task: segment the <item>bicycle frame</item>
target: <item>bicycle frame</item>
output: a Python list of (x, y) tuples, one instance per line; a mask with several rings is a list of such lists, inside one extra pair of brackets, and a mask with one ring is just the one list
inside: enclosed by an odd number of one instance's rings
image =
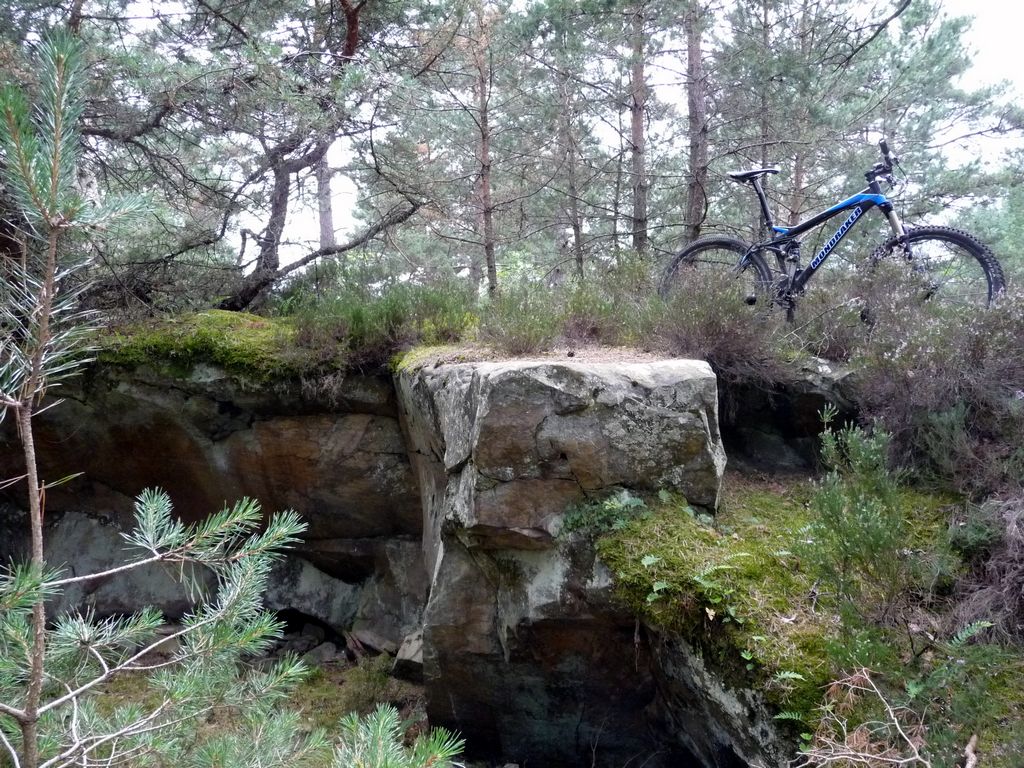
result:
[[(749, 251), (770, 250), (775, 254), (780, 270), (788, 280), (787, 288), (790, 294), (799, 293), (822, 265), (834, 249), (852, 229), (865, 212), (877, 206), (886, 216), (896, 236), (902, 235), (904, 231), (892, 204), (884, 194), (878, 181), (873, 174), (869, 174), (868, 188), (792, 227), (781, 227), (773, 224), (765, 196), (757, 178), (751, 180), (760, 203), (766, 227), (777, 236), (753, 245)], [(807, 266), (790, 274), (785, 268), (785, 260), (800, 236), (844, 212), (849, 213), (837, 230), (825, 243)], [(746, 265), (749, 257), (745, 255), (738, 266), (741, 271)]]

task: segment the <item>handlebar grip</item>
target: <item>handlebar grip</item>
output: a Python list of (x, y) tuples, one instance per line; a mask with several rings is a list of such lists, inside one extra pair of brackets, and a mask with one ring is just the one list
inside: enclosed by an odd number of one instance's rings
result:
[(884, 158), (888, 159), (890, 155), (890, 150), (886, 140), (884, 138), (879, 141), (879, 147), (882, 154)]

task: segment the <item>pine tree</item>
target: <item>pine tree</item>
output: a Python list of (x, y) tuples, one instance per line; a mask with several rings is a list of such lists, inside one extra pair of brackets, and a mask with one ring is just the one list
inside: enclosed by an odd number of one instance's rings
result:
[[(40, 92), (33, 110), (23, 91), (9, 85), (0, 92), (0, 140), (3, 180), (17, 212), (17, 258), (5, 257), (0, 282), (0, 418), (10, 414), (17, 422), (25, 459), (30, 538), (28, 563), (12, 566), (0, 575), (0, 742), (14, 766), (29, 768), (118, 763), (160, 753), (182, 754), (182, 738), (190, 721), (224, 704), (243, 705), (260, 720), (249, 723), (258, 732), (276, 732), (289, 754), (279, 764), (293, 765), (325, 749), (323, 735), (296, 735), (273, 710), (273, 702), (303, 674), (302, 664), (292, 659), (269, 671), (246, 670), (238, 663), (244, 656), (261, 653), (282, 627), (260, 604), (272, 561), (305, 529), (293, 512), (273, 516), (262, 531), (260, 505), (246, 499), (192, 527), (175, 520), (169, 498), (157, 491), (143, 492), (136, 505), (137, 528), (125, 537), (139, 554), (125, 564), (101, 573), (68, 576), (45, 562), (43, 517), (46, 487), (34, 450), (33, 421), (48, 391), (80, 369), (86, 355), (93, 317), (78, 310), (74, 280), (89, 266), (75, 240), (120, 217), (137, 213), (144, 205), (140, 199), (111, 199), (103, 206), (91, 206), (76, 192), (76, 165), (80, 147), (78, 125), (82, 113), (83, 71), (80, 44), (68, 34), (54, 34), (38, 47)], [(47, 601), (70, 584), (117, 577), (129, 570), (160, 562), (211, 570), (218, 586), (214, 594), (203, 594), (178, 631), (160, 635), (163, 617), (151, 608), (130, 616), (100, 619), (86, 612), (47, 617)], [(122, 675), (137, 675), (154, 693), (153, 704), (98, 708), (93, 695), (106, 683)], [(168, 660), (155, 661), (152, 654), (177, 643)]]

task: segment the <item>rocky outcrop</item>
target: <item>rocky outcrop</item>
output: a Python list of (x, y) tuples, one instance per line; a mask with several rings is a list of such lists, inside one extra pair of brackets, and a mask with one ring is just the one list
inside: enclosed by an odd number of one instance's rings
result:
[[(725, 457), (719, 432), (716, 380), (707, 364), (690, 361), (604, 363), (522, 362), (446, 364), (403, 370), (396, 377), (352, 376), (328, 392), (292, 382), (259, 386), (203, 364), (175, 373), (142, 367), (98, 369), (64, 393), (66, 402), (37, 419), (39, 454), (48, 479), (83, 471), (81, 476), (47, 491), (48, 557), (78, 573), (106, 569), (125, 557), (121, 532), (129, 525), (133, 497), (146, 486), (167, 489), (181, 517), (193, 521), (243, 495), (258, 498), (267, 512), (294, 507), (310, 526), (306, 540), (276, 567), (266, 603), (326, 634), (288, 650), (335, 658), (343, 641), (397, 654), (396, 673), (425, 682), (432, 724), (452, 726), (468, 738), (471, 751), (528, 765), (644, 766), (779, 764), (776, 735), (756, 695), (728, 690), (683, 642), (648, 629), (612, 600), (612, 577), (584, 538), (559, 536), (564, 515), (573, 505), (626, 489), (641, 493), (670, 489), (710, 513), (716, 508)], [(91, 608), (101, 615), (157, 605), (174, 619), (189, 608), (175, 575), (154, 567), (132, 578), (76, 584), (64, 597), (63, 607)], [(10, 421), (0, 433), (0, 478), (21, 473)], [(16, 554), (17, 511), (0, 514), (0, 555)]]
[[(302, 546), (275, 570), (267, 597), (268, 608), (297, 610), (341, 631), (356, 627), (367, 646), (393, 651), (417, 627), (426, 595), (419, 544), (421, 528), (420, 502), (397, 415), (393, 384), (388, 376), (349, 376), (328, 391), (293, 381), (259, 384), (211, 366), (197, 365), (183, 371), (141, 367), (98, 366), (60, 390), (65, 400), (35, 420), (37, 454), (46, 481), (79, 473), (72, 480), (46, 490), (49, 554), (54, 564), (65, 562), (78, 574), (107, 568), (127, 556), (120, 533), (132, 525), (133, 498), (145, 488), (160, 487), (169, 493), (177, 515), (188, 521), (198, 520), (245, 495), (258, 499), (266, 513), (294, 508), (309, 527)], [(65, 597), (64, 605), (94, 608), (100, 615), (127, 612), (152, 604), (174, 618), (188, 608), (188, 598), (171, 574), (154, 567), (118, 579), (78, 586)], [(0, 478), (15, 477), (24, 472), (12, 419), (0, 431)], [(0, 543), (0, 555), (15, 555), (22, 538), (14, 521)], [(7, 489), (8, 499), (18, 504), (21, 486)]]
[[(182, 569), (178, 566), (147, 565), (128, 573), (113, 577), (70, 584), (51, 604), (51, 612), (55, 615), (71, 610), (107, 615), (132, 613), (146, 606), (158, 607), (169, 619), (177, 620), (190, 610), (198, 590), (211, 590), (217, 587), (212, 574), (197, 568)], [(275, 563), (263, 602), (269, 610), (291, 610), (312, 617), (329, 626), (342, 628), (351, 626), (365, 592), (378, 588), (377, 580), (387, 580), (387, 575), (372, 578), (365, 584), (350, 584), (325, 574), (300, 557), (287, 556)], [(146, 554), (128, 547), (118, 522), (76, 512), (65, 512), (54, 516), (48, 521), (45, 539), (47, 562), (53, 567), (64, 569), (69, 576), (99, 573)], [(15, 516), (7, 518), (7, 529), (25, 525)], [(416, 611), (410, 611), (410, 619), (417, 616)]]
[[(330, 399), (307, 396), (299, 382), (257, 386), (210, 366), (197, 366), (179, 377), (150, 368), (97, 368), (60, 391), (65, 401), (36, 418), (37, 455), (48, 480), (79, 473), (75, 479), (47, 491), (47, 508), (54, 513), (66, 510), (88, 511), (126, 523), (134, 498), (144, 487), (161, 487), (171, 496), (177, 514), (188, 520), (200, 519), (242, 496), (256, 497), (267, 511), (295, 509), (309, 525), (308, 542), (325, 541), (335, 559), (344, 560), (345, 553), (338, 540), (419, 535), (421, 520), (418, 495), (397, 418), (393, 388), (387, 376), (352, 376), (343, 383), (342, 394)], [(0, 478), (21, 474), (21, 457), (12, 428), (0, 434)]]
[(718, 433), (716, 379), (707, 365), (687, 360), (638, 364), (504, 363), (465, 364), (402, 372), (398, 378), (399, 397), (423, 499), (425, 560), (432, 581), (424, 618), (423, 659), (431, 720), (476, 735), (472, 745), (489, 755), (545, 764), (621, 765), (637, 758), (647, 766), (674, 765), (691, 754), (651, 736), (644, 710), (656, 694), (649, 649), (634, 618), (611, 604), (609, 591), (612, 580), (584, 543), (570, 544), (556, 539), (563, 515), (573, 504), (623, 488), (652, 492), (664, 488), (683, 493), (692, 503), (714, 510), (725, 459)]

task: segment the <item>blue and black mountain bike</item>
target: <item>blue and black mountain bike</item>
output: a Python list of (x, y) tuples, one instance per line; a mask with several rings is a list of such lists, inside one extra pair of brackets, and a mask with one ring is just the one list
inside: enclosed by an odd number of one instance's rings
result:
[[(663, 298), (669, 298), (677, 287), (709, 278), (724, 282), (747, 303), (752, 305), (764, 300), (783, 307), (792, 320), (797, 298), (832, 252), (868, 210), (876, 207), (886, 216), (893, 236), (873, 250), (867, 266), (870, 271), (899, 260), (906, 264), (911, 291), (917, 300), (952, 306), (988, 306), (1005, 287), (1001, 266), (989, 248), (967, 232), (943, 226), (904, 228), (892, 203), (881, 190), (881, 180), (894, 188), (893, 171), (900, 165), (883, 138), (879, 143), (882, 160), (866, 173), (867, 187), (862, 191), (796, 225), (785, 228), (774, 223), (761, 182), (765, 176), (779, 172), (777, 168), (759, 168), (728, 175), (739, 183), (751, 183), (760, 204), (763, 222), (771, 238), (751, 245), (730, 236), (708, 236), (699, 238), (675, 255), (664, 271), (659, 291)], [(801, 263), (801, 238), (810, 231), (839, 215), (845, 215), (839, 228), (820, 248), (805, 268)], [(767, 254), (774, 254), (777, 270), (770, 269)]]

